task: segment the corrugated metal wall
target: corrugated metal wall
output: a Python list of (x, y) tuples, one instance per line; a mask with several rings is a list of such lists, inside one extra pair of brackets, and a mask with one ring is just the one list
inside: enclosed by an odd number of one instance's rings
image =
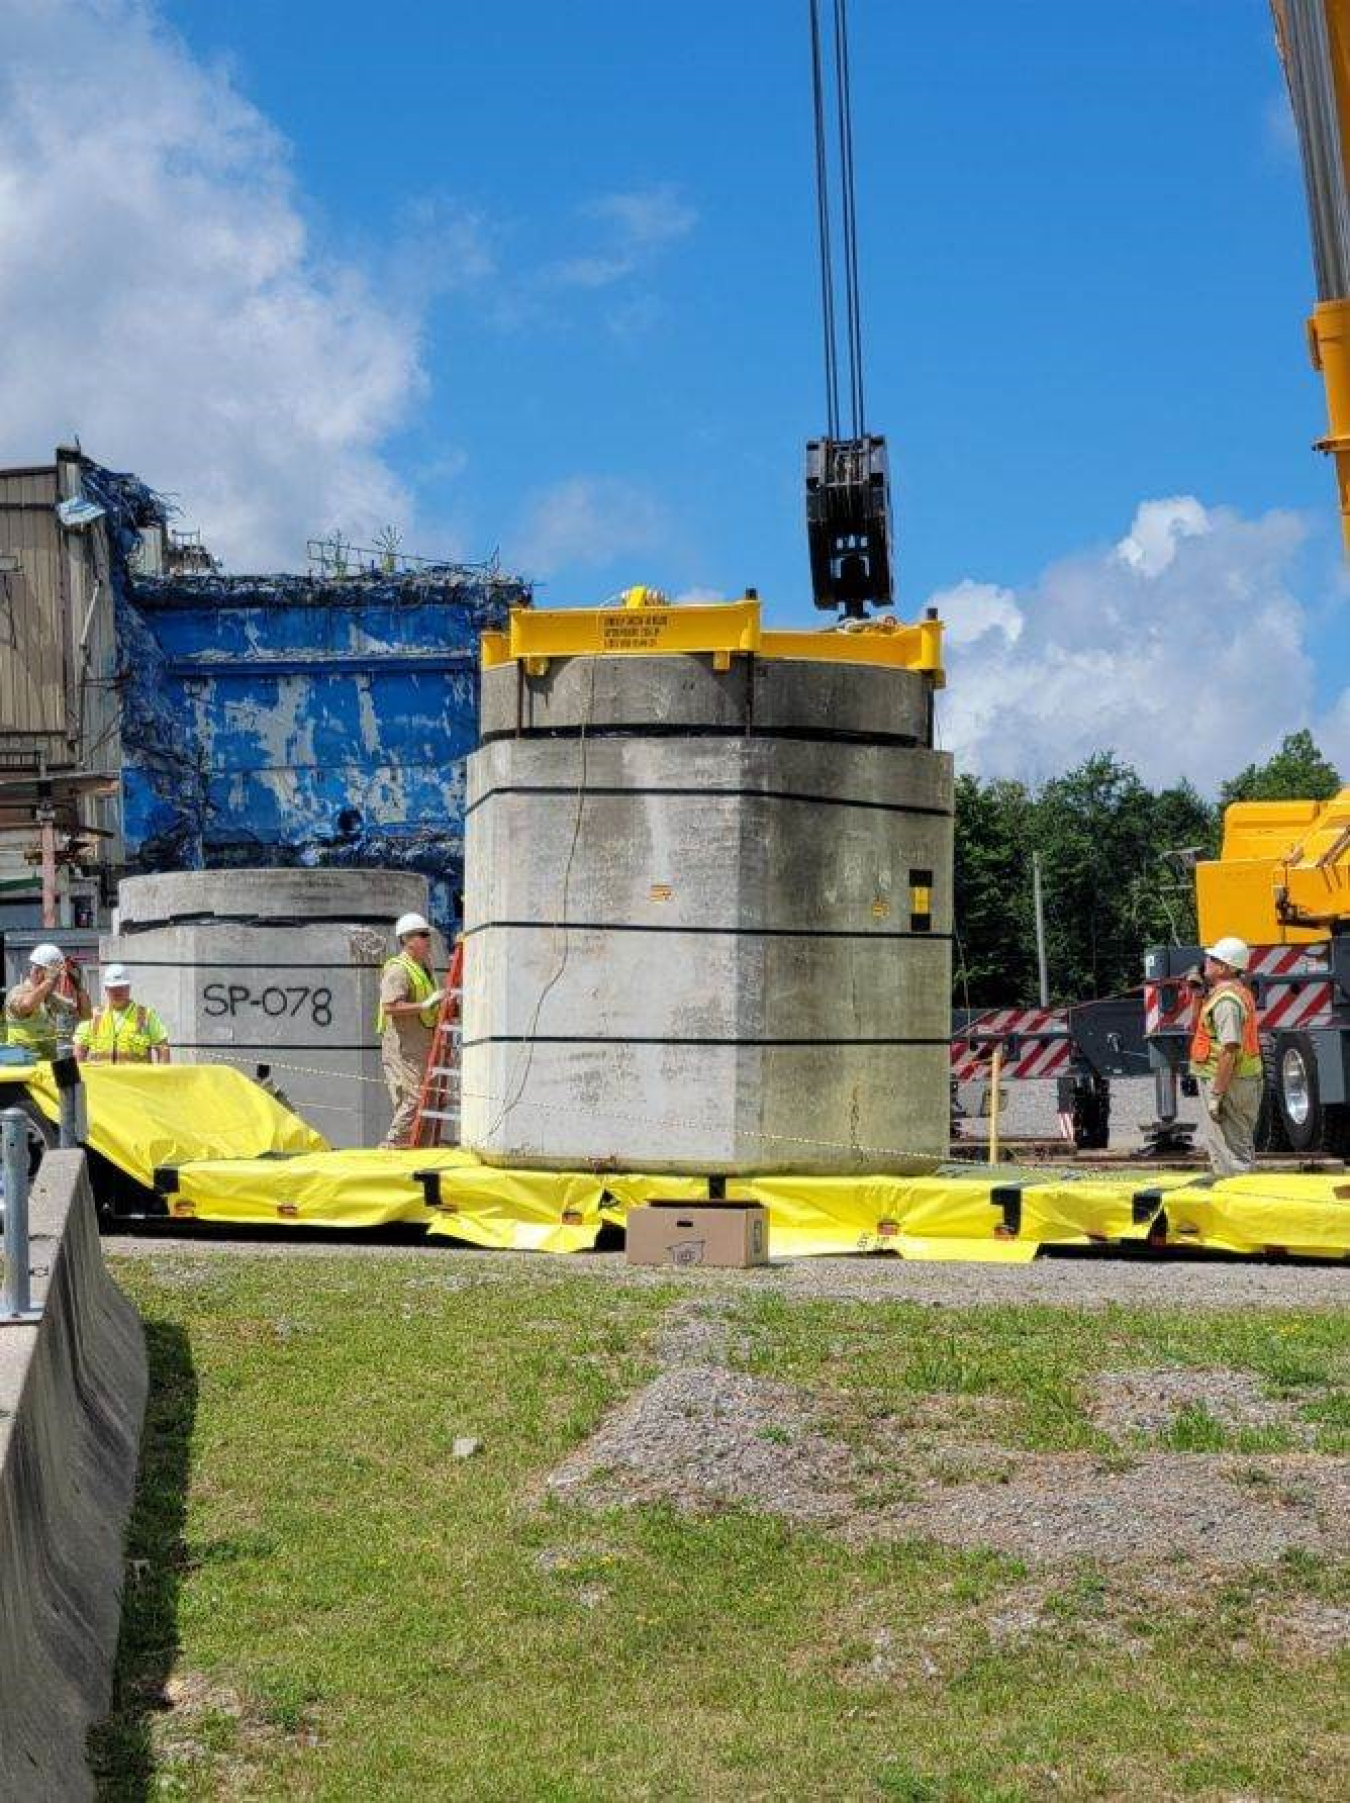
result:
[(57, 464), (0, 471), (0, 552), (17, 562), (16, 570), (0, 570), (0, 765), (32, 768), (41, 749), (49, 765), (116, 773), (121, 756), (117, 739), (116, 648), (113, 598), (108, 577), (108, 538), (100, 523), (77, 533), (63, 529), (55, 511), (57, 500), (79, 493), (79, 463), (67, 457)]
[[(5, 762), (31, 762), (32, 746), (41, 741), (53, 762), (64, 761), (69, 723), (67, 686), (69, 661), (68, 614), (60, 528), (54, 510), (57, 496), (56, 469), (52, 466), (0, 472), (0, 551), (18, 560), (19, 570), (0, 574), (0, 735), (0, 757)], [(23, 746), (14, 743), (10, 735), (25, 735)]]
[[(57, 502), (82, 493), (82, 459), (77, 451), (61, 450), (52, 464), (0, 470), (0, 775), (29, 776), (41, 770), (117, 775), (121, 758), (114, 595), (109, 577), (109, 537), (102, 520), (78, 531), (65, 529), (56, 512)], [(0, 928), (36, 924), (38, 876), (28, 858), (34, 844), (32, 823), (15, 826), (0, 836)], [(85, 795), (78, 805), (79, 824), (99, 831), (97, 863), (115, 867), (123, 860), (120, 795), (98, 798)], [(88, 882), (72, 881), (63, 869), (57, 886), (63, 895), (90, 894)]]

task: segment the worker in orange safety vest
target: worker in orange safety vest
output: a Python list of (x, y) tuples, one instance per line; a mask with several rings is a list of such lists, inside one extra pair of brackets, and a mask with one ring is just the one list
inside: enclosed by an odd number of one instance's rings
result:
[(1255, 1132), (1262, 1100), (1263, 1070), (1255, 996), (1244, 979), (1250, 960), (1250, 949), (1242, 939), (1225, 935), (1205, 950), (1204, 977), (1208, 989), (1199, 999), (1190, 1050), (1190, 1070), (1199, 1082), (1202, 1100), (1201, 1136), (1215, 1176), (1237, 1176), (1255, 1167)]

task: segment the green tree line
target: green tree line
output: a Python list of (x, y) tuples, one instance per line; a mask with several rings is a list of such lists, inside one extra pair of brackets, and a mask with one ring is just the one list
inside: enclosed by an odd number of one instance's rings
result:
[(956, 783), (954, 1004), (988, 1007), (1034, 1002), (1038, 994), (1031, 855), (1040, 853), (1051, 1000), (1062, 1003), (1112, 994), (1140, 983), (1142, 951), (1152, 943), (1194, 943), (1197, 931), (1191, 863), (1218, 853), (1224, 806), (1236, 800), (1327, 799), (1338, 791), (1341, 779), (1306, 730), (1290, 734), (1266, 764), (1249, 764), (1208, 801), (1188, 781), (1154, 791), (1112, 753), (1101, 753), (1035, 789), (1015, 780), (959, 776)]

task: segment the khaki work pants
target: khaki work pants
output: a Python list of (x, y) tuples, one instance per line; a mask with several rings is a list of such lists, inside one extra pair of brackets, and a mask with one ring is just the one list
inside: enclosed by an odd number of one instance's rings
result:
[(1255, 1131), (1261, 1105), (1263, 1078), (1254, 1076), (1233, 1078), (1223, 1096), (1218, 1122), (1212, 1120), (1208, 1111), (1212, 1082), (1207, 1078), (1200, 1078), (1201, 1101), (1200, 1136), (1214, 1175), (1225, 1177), (1247, 1174), (1255, 1168)]
[(382, 1067), (394, 1110), (394, 1116), (385, 1138), (380, 1144), (385, 1149), (410, 1146), (415, 1113), (424, 1076), (425, 1060), (414, 1061), (393, 1032), (386, 1032), (381, 1043)]

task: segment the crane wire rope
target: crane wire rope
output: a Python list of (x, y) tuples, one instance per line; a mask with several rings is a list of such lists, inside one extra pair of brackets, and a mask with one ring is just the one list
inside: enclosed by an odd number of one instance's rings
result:
[(843, 285), (843, 338), (848, 367), (848, 402), (854, 439), (865, 434), (865, 406), (856, 199), (856, 163), (853, 140), (847, 0), (832, 0), (833, 79), (839, 191), (838, 232), (842, 283), (837, 285), (835, 271), (836, 231), (830, 196), (831, 176), (820, 0), (809, 0), (812, 70), (816, 192), (828, 437), (838, 439), (840, 431), (840, 367), (837, 286)]
[(826, 146), (826, 124), (819, 12), (819, 0), (810, 0), (817, 216), (826, 396), (827, 434), (832, 439), (837, 438), (839, 429), (837, 348), (832, 248), (833, 238), (829, 201), (829, 177)]
[(858, 262), (855, 168), (852, 125), (850, 68), (846, 0), (834, 0), (835, 56), (844, 258), (852, 420), (852, 437), (861, 438), (865, 433), (861, 313)]

